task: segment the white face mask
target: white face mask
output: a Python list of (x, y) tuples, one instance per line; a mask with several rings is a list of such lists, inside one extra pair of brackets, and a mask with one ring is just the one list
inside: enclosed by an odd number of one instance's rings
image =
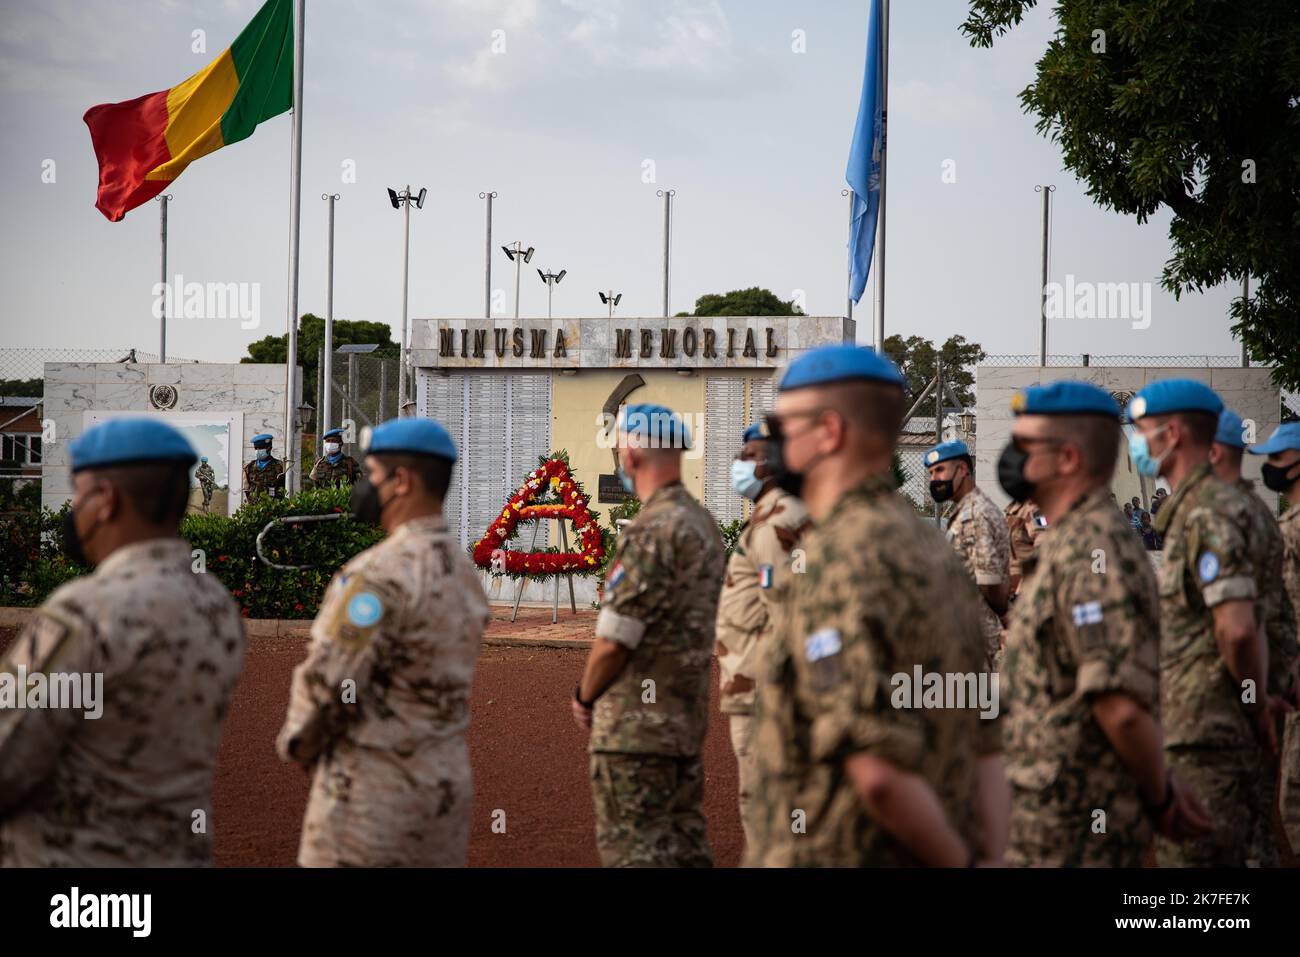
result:
[(336, 454), (340, 451), (341, 445), (336, 442), (328, 442), (324, 444), (325, 452), (330, 455)]

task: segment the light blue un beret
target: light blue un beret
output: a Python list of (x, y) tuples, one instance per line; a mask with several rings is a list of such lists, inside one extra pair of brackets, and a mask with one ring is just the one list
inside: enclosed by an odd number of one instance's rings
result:
[(852, 380), (874, 380), (906, 388), (906, 380), (891, 360), (876, 353), (873, 349), (849, 344), (835, 344), (812, 349), (790, 363), (780, 381), (778, 391), (783, 392), (805, 387)]
[(939, 443), (927, 453), (924, 459), (924, 465), (928, 467), (936, 465), (947, 460), (970, 455), (969, 449), (965, 442), (958, 440)]
[(1102, 415), (1119, 420), (1120, 408), (1116, 400), (1107, 392), (1094, 384), (1072, 380), (1059, 380), (1048, 384), (1029, 386), (1011, 398), (1011, 411), (1018, 415)]
[(375, 427), (372, 432), (367, 454), (395, 453), (438, 456), (456, 462), (457, 450), (447, 429), (439, 423), (430, 419), (413, 417), (404, 417), (386, 421)]
[(92, 426), (69, 444), (69, 455), (72, 473), (85, 469), (155, 462), (175, 462), (190, 466), (197, 462), (197, 455), (187, 439), (172, 426), (152, 418), (118, 418)]
[(662, 405), (647, 403), (627, 405), (618, 419), (617, 430), (623, 433), (640, 435), (652, 440), (656, 447), (688, 449), (692, 448), (690, 432), (677, 413)]
[(1203, 412), (1217, 416), (1223, 408), (1223, 401), (1210, 387), (1198, 381), (1187, 379), (1164, 379), (1149, 384), (1137, 393), (1129, 403), (1128, 410), (1130, 418), (1134, 421), (1147, 416), (1171, 414), (1181, 412)]

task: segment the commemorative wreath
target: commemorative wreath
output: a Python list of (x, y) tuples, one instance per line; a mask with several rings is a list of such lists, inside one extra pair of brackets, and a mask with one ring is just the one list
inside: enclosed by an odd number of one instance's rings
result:
[[(566, 453), (560, 451), (541, 458), (538, 467), (530, 471), (519, 488), (506, 503), (500, 513), (473, 547), (473, 561), (481, 568), (513, 576), (542, 577), (567, 574), (592, 574), (600, 569), (604, 556), (603, 532), (588, 507), (588, 498), (580, 483), (572, 477)], [(562, 552), (555, 549), (533, 552), (509, 549), (507, 543), (516, 538), (520, 521), (553, 519), (572, 522), (580, 550), (575, 552)]]

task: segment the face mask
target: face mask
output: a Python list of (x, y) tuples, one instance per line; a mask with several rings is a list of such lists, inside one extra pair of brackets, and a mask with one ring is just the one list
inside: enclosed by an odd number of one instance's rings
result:
[(731, 483), (734, 490), (742, 496), (752, 501), (757, 499), (763, 487), (763, 481), (757, 478), (755, 473), (757, 465), (755, 461), (733, 460), (731, 467)]
[(950, 479), (948, 480), (932, 480), (929, 484), (929, 489), (932, 499), (937, 503), (946, 502), (952, 498), (954, 493), (954, 481)]
[(88, 536), (83, 540), (78, 533), (75, 522), (75, 510), (70, 507), (63, 517), (62, 532), (62, 546), (63, 552), (68, 559), (75, 564), (88, 567), (93, 566), (84, 551), (84, 544), (92, 538), (99, 528), (98, 524), (93, 528)]
[(374, 525), (380, 524), (382, 512), (387, 503), (380, 502), (379, 488), (393, 476), (387, 477), (376, 486), (370, 482), (368, 476), (363, 475), (353, 487), (349, 503), (352, 516), (356, 521)]
[(790, 469), (784, 458), (784, 440), (778, 437), (772, 437), (769, 441), (769, 448), (766, 459), (771, 480), (780, 488), (797, 497), (801, 496), (804, 478), (803, 473), (795, 472)]
[(621, 460), (617, 466), (616, 473), (622, 485), (628, 494), (635, 496), (636, 492), (634, 483), (632, 478), (625, 472)]
[[(1147, 436), (1141, 432), (1136, 430), (1129, 438), (1129, 454), (1134, 467), (1140, 475), (1153, 478), (1159, 475), (1161, 464), (1169, 453), (1169, 449), (1159, 457), (1151, 456)], [(1152, 434), (1161, 434), (1163, 427)]]
[(1269, 463), (1264, 463), (1261, 468), (1261, 476), (1264, 484), (1269, 490), (1283, 494), (1296, 479), (1287, 477), (1289, 471), (1295, 467), (1296, 463), (1283, 467), (1273, 465)]
[(337, 455), (340, 451), (341, 447), (339, 443), (329, 442), (324, 445), (325, 453), (331, 456)]
[(256, 453), (258, 459), (264, 461), (270, 458), (270, 451), (266, 449), (259, 449)]
[(1036, 485), (1025, 478), (1024, 469), (1028, 459), (1028, 454), (1020, 449), (1013, 443), (1009, 443), (1002, 451), (997, 464), (997, 475), (1000, 486), (1014, 501), (1023, 502), (1033, 497)]

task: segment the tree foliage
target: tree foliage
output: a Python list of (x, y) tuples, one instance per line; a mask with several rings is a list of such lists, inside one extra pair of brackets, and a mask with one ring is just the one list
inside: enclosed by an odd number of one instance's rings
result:
[(770, 290), (758, 287), (731, 291), (725, 294), (707, 294), (697, 299), (694, 313), (680, 313), (681, 316), (709, 317), (722, 316), (785, 316), (804, 315), (803, 310), (795, 305), (793, 300), (782, 300)]
[[(1231, 309), (1232, 329), (1256, 360), (1276, 365), (1280, 384), (1300, 387), (1300, 132), (1300, 21), (1295, 0), (1056, 0), (1057, 31), (1037, 64), (1036, 80), (1019, 95), (1026, 112), (1037, 116), (1037, 130), (1061, 147), (1065, 165), (1086, 183), (1089, 195), (1101, 206), (1134, 216), (1140, 224), (1165, 205), (1174, 213), (1169, 230), (1172, 252), (1162, 274), (1162, 285), (1176, 296), (1252, 276), (1251, 299), (1235, 298)], [(970, 14), (961, 28), (973, 46), (988, 47), (1019, 23), (1038, 0), (970, 0)]]
[(0, 379), (0, 396), (25, 397), (43, 397), (43, 378), (32, 378), (30, 379)]
[[(398, 345), (393, 341), (390, 328), (385, 322), (336, 320), (334, 321), (333, 340), (335, 349), (344, 344), (378, 344), (379, 348), (370, 355), (394, 358), (398, 356)], [(324, 318), (308, 313), (300, 318), (298, 334), (298, 364), (303, 368), (303, 396), (316, 395), (319, 351), (324, 341)], [(241, 358), (241, 363), (285, 363), (287, 354), (287, 335), (265, 337), (248, 345), (248, 357)]]
[(917, 397), (936, 374), (937, 358), (942, 357), (945, 380), (951, 385), (962, 405), (974, 405), (974, 374), (971, 368), (987, 355), (978, 343), (968, 343), (962, 335), (951, 336), (938, 351), (931, 341), (919, 336), (911, 336), (905, 339), (898, 335), (885, 337), (884, 352), (902, 371), (908, 382), (909, 394)]

